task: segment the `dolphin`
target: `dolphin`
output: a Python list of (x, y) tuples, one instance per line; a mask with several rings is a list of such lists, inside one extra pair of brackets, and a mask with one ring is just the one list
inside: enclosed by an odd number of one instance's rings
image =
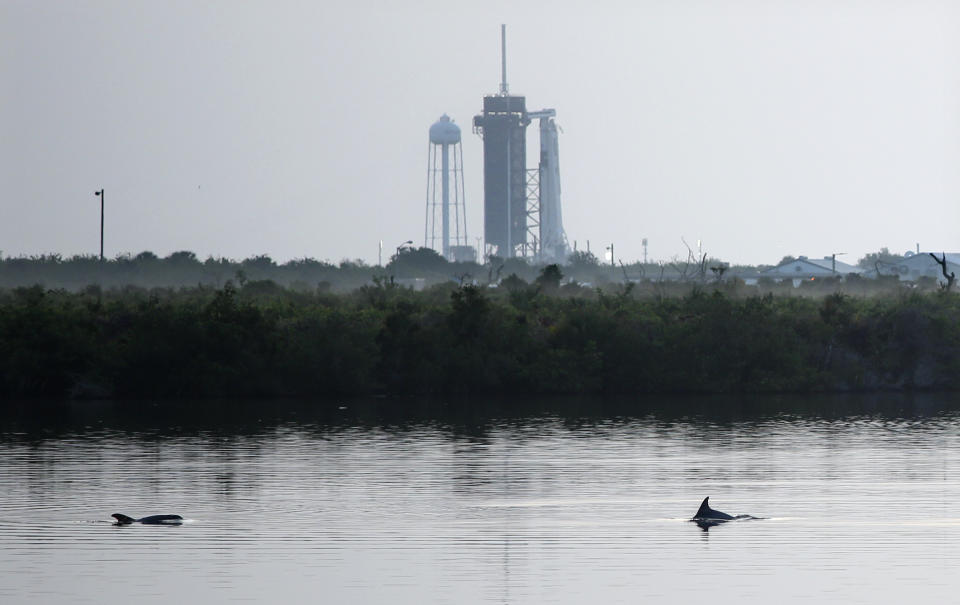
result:
[(709, 503), (709, 497), (706, 497), (701, 504), (697, 512), (692, 519), (718, 520), (725, 521), (734, 519), (734, 517), (728, 514), (710, 508)]
[(709, 505), (709, 497), (706, 497), (701, 504), (696, 514), (691, 520), (697, 524), (700, 528), (706, 531), (711, 527), (733, 520), (759, 519), (757, 518), (750, 515), (741, 515), (733, 516), (723, 512), (712, 509)]
[(168, 514), (147, 516), (139, 519), (135, 519), (120, 513), (115, 513), (110, 516), (116, 519), (116, 525), (127, 525), (135, 523), (150, 524), (167, 524), (178, 525), (182, 524), (183, 518), (179, 515)]

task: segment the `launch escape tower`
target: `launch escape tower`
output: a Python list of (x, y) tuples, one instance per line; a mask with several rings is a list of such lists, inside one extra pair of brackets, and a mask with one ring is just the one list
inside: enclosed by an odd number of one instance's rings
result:
[[(461, 140), (461, 129), (445, 114), (429, 128), (429, 136), (426, 212), (424, 246), (438, 250), (447, 261), (475, 260), (474, 250), (467, 245), (467, 238)], [(439, 199), (437, 188), (438, 175), (440, 182)], [(437, 234), (438, 217), (440, 225), (440, 235)], [(453, 230), (451, 234), (451, 217), (453, 221)]]
[[(567, 251), (566, 237), (563, 230), (560, 197), (558, 140), (553, 108), (527, 113), (524, 96), (509, 95), (506, 74), (506, 56), (505, 25), (501, 25), (501, 81), (499, 93), (483, 97), (483, 113), (474, 117), (474, 131), (482, 137), (484, 146), (484, 235), (487, 253), (507, 258), (522, 256), (545, 262), (557, 262), (565, 259)], [(526, 128), (533, 118), (540, 121), (540, 162), (537, 169), (526, 170)]]

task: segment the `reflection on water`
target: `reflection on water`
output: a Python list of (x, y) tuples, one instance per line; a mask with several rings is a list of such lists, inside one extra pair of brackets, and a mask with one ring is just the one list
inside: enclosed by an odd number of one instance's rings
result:
[[(950, 598), (955, 591), (960, 515), (953, 505), (960, 495), (960, 416), (951, 395), (896, 396), (719, 398), (645, 401), (556, 400), (515, 404), (360, 402), (325, 407), (302, 402), (238, 402), (179, 404), (14, 405), (0, 420), (0, 486), (4, 513), (0, 518), (0, 603), (256, 602), (555, 603), (721, 600), (750, 601), (886, 602), (908, 596), (925, 601)], [(689, 521), (706, 495), (719, 510), (765, 518), (725, 523), (705, 532)], [(110, 515), (182, 514), (183, 526), (112, 526)]]

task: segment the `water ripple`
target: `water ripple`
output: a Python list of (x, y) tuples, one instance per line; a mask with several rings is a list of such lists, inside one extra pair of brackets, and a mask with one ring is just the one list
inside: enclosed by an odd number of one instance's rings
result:
[[(481, 438), (463, 436), (438, 421), (391, 426), (325, 426), (287, 421), (234, 434), (216, 430), (132, 431), (92, 420), (80, 429), (37, 440), (22, 431), (0, 432), (0, 575), (0, 599), (3, 603), (308, 601), (321, 595), (330, 602), (473, 603), (690, 601), (720, 595), (743, 602), (787, 601), (879, 602), (906, 595), (924, 601), (949, 598), (956, 588), (952, 572), (960, 557), (960, 521), (952, 505), (960, 495), (960, 418), (953, 412), (922, 418), (772, 416), (744, 422), (647, 417), (575, 422), (557, 416), (489, 423)], [(767, 518), (703, 530), (687, 521), (706, 494), (717, 509)], [(134, 516), (177, 512), (188, 519), (182, 526), (113, 526), (109, 515), (117, 511)]]

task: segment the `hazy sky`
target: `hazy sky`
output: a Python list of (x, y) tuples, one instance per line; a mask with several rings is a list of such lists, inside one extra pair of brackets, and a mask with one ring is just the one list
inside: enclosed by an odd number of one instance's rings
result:
[[(361, 258), (375, 264), (381, 238), (388, 256), (402, 240), (423, 243), (429, 125), (446, 112), (462, 127), (470, 243), (482, 234), (482, 143), (470, 127), (485, 94), (498, 91), (500, 23), (507, 25), (510, 92), (526, 95), (528, 109), (554, 107), (561, 127), (560, 156), (565, 226), (569, 240), (598, 254), (611, 242), (624, 261), (642, 258), (641, 238), (647, 237), (652, 260), (687, 255), (680, 237), (731, 263), (774, 263), (784, 255), (846, 253), (848, 263), (878, 248), (960, 251), (960, 3), (943, 0), (796, 0), (573, 2), (170, 1), (0, 0), (0, 251), (5, 255), (99, 252), (99, 203), (93, 191), (106, 188), (106, 254), (186, 251), (238, 259), (265, 253), (277, 260)], [(534, 166), (538, 150), (535, 123), (528, 133), (529, 166)]]

